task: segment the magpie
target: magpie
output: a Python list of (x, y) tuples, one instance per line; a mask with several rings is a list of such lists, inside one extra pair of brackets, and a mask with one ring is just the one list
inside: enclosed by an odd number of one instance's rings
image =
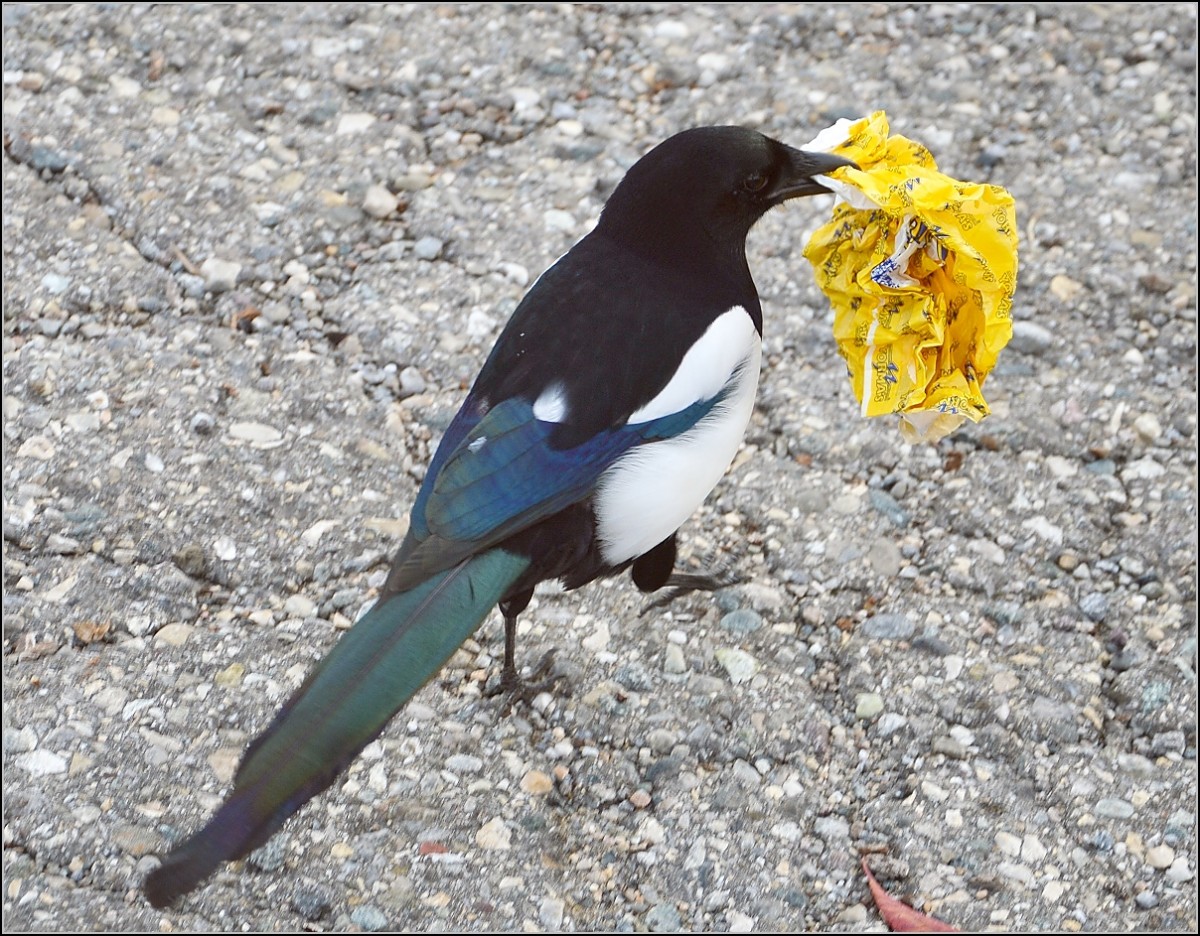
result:
[(747, 128), (721, 126), (690, 129), (667, 139), (634, 164), (613, 192), (594, 229), (540, 276), (515, 310), (437, 449), (411, 510), (411, 522), (376, 603), (319, 663), (262, 734), (248, 746), (227, 799), (205, 827), (174, 849), (143, 883), (150, 904), (163, 908), (194, 889), (224, 861), (243, 857), (262, 844), (307, 801), (328, 787), (498, 604), (506, 624), (505, 682), (513, 683), (515, 625), (539, 582), (558, 578), (568, 590), (628, 569), (637, 588), (651, 592), (670, 582), (676, 558), (676, 532), (719, 481), (735, 456), (753, 409), (760, 368), (762, 311), (745, 255), (748, 231), (767, 210), (790, 199), (826, 191), (816, 177), (854, 163), (834, 155), (795, 149)]

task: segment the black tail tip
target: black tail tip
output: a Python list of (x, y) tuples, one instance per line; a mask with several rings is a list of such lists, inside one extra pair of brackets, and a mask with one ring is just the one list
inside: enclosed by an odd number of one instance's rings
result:
[(165, 909), (177, 902), (179, 898), (191, 888), (179, 879), (178, 869), (174, 869), (165, 864), (150, 873), (143, 882), (142, 889), (149, 903), (156, 909)]

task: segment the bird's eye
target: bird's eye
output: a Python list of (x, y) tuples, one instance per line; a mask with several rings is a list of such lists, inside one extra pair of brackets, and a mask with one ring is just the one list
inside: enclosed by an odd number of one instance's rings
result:
[(756, 173), (746, 178), (743, 183), (744, 190), (751, 193), (757, 193), (762, 191), (765, 187), (768, 181), (768, 176), (764, 173)]

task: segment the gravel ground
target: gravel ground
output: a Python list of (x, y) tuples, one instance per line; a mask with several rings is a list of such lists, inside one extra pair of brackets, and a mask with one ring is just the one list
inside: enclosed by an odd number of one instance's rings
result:
[[(28, 6), (4, 6), (4, 925), (21, 930), (880, 930), (858, 863), (863, 852), (890, 891), (966, 930), (1196, 930), (1196, 11), (1194, 5), (433, 6)], [(524, 287), (592, 224), (614, 184), (641, 152), (688, 125), (738, 122), (798, 144), (838, 118), (886, 108), (895, 130), (927, 143), (950, 175), (1000, 183), (1015, 194), (1023, 240), (1015, 339), (986, 386), (994, 415), (933, 447), (906, 447), (890, 421), (860, 421), (802, 245), (831, 208), (828, 197), (791, 205), (758, 225), (749, 244), (768, 332), (760, 403), (736, 467), (684, 531), (688, 562), (727, 564), (747, 576), (743, 585), (650, 608), (626, 580), (540, 594), (523, 620), (522, 661), (558, 647), (559, 690), (509, 714), (482, 693), (503, 651), (498, 618), (486, 624), (349, 772), (251, 860), (227, 867), (171, 913), (151, 910), (137, 886), (172, 840), (200, 825), (221, 797), (244, 746), (379, 586), (432, 448)]]

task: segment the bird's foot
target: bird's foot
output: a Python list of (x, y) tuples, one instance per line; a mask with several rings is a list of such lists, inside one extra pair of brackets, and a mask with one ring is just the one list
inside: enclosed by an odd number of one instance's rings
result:
[(551, 648), (542, 657), (532, 671), (527, 679), (521, 677), (514, 666), (505, 665), (498, 680), (486, 689), (484, 695), (490, 698), (508, 696), (501, 714), (508, 714), (516, 703), (521, 702), (532, 708), (534, 701), (538, 695), (553, 688), (563, 679), (566, 674), (556, 669), (557, 648)]
[(715, 591), (740, 584), (745, 579), (728, 564), (723, 564), (708, 572), (673, 572), (666, 581), (662, 594), (646, 604), (639, 614), (644, 615), (655, 609), (667, 606), (680, 597), (695, 591)]

